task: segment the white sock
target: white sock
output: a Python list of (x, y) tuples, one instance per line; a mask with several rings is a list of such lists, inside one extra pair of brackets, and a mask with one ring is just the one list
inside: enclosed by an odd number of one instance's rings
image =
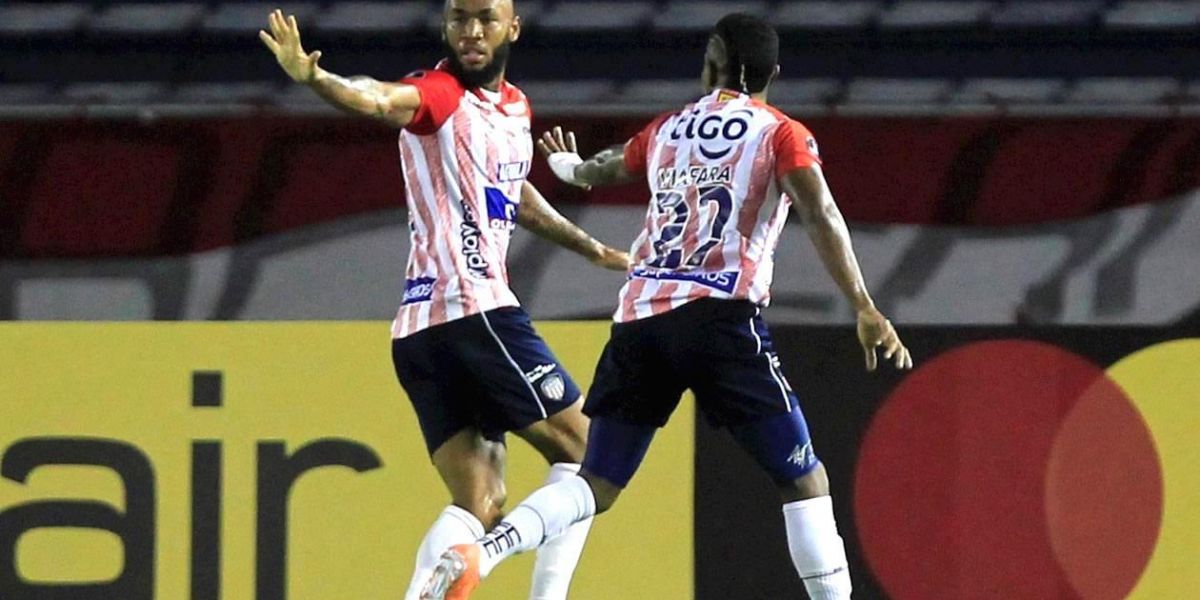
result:
[(838, 534), (830, 495), (783, 505), (783, 511), (789, 548), (793, 563), (812, 600), (845, 600), (851, 597), (851, 583), (843, 541)]
[(595, 501), (592, 489), (582, 477), (574, 476), (541, 488), (535, 492), (511, 511), (498, 526), (477, 542), (481, 546), (480, 561), (480, 575), (486, 577), (497, 564), (510, 556), (538, 548), (547, 540), (559, 536), (574, 524), (590, 518), (595, 514)]
[(418, 600), (422, 589), (429, 579), (441, 556), (447, 549), (454, 545), (474, 542), (484, 534), (483, 524), (471, 513), (459, 507), (450, 505), (443, 510), (425, 535), (417, 552), (414, 573), (405, 596), (405, 600)]
[[(549, 538), (538, 550), (532, 578), (530, 600), (566, 600), (570, 583), (584, 547), (593, 519), (588, 518), (570, 526), (566, 531), (556, 537)], [(552, 466), (546, 480), (546, 486), (571, 478), (576, 478), (581, 465), (560, 463)]]

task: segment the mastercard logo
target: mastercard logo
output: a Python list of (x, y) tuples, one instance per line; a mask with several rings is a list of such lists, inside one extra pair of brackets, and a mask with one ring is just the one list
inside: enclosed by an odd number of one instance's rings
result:
[(862, 550), (877, 579), (895, 600), (1044, 599), (1121, 600), (1200, 598), (1200, 432), (1200, 339), (1165, 342), (1131, 354), (1105, 369), (1073, 353), (1046, 343), (1018, 340), (980, 342), (962, 346), (933, 358), (899, 385), (880, 408), (865, 435), (855, 474), (855, 516)]

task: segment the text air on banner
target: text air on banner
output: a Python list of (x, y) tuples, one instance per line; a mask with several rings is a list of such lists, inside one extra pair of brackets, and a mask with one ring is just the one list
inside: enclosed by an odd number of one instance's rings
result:
[[(408, 584), (417, 543), (449, 498), (426, 455), (413, 412), (393, 374), (386, 323), (308, 323), (304, 324), (4, 324), (0, 332), (0, 598), (99, 599), (387, 599), (399, 597)], [(595, 525), (572, 588), (577, 597), (611, 597), (611, 590), (635, 586), (649, 598), (692, 598), (692, 419), (690, 405), (656, 441), (654, 450), (620, 505)], [(608, 332), (608, 324), (542, 324), (538, 329), (585, 390)], [(498, 569), (478, 593), (480, 600), (513, 600), (527, 598), (532, 553)], [(542, 484), (548, 465), (521, 442), (510, 444), (509, 497), (515, 501)], [(645, 561), (633, 558), (628, 540), (643, 538), (646, 523), (653, 523), (656, 537), (673, 543), (645, 549)]]

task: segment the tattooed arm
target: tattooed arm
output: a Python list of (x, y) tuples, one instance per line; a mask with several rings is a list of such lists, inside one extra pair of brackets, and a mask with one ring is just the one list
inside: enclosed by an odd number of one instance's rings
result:
[(321, 54), (320, 50), (308, 54), (302, 47), (298, 25), (294, 16), (285, 17), (281, 11), (277, 10), (269, 14), (269, 26), (271, 33), (260, 31), (259, 38), (275, 56), (281, 67), (294, 81), (307, 85), (330, 104), (352, 114), (374, 118), (396, 127), (404, 127), (413, 119), (421, 103), (420, 92), (414, 86), (381, 82), (368, 77), (346, 78), (322, 69), (318, 64)]
[(625, 271), (630, 268), (630, 258), (628, 254), (610, 247), (595, 239), (555, 210), (533, 185), (527, 182), (522, 187), (521, 200), (517, 221), (521, 226), (556, 244), (583, 256), (596, 265), (612, 270)]
[(639, 178), (628, 171), (624, 160), (625, 144), (609, 147), (584, 162), (578, 155), (574, 132), (563, 133), (561, 127), (556, 127), (551, 131), (546, 132), (538, 142), (538, 147), (549, 162), (553, 171), (562, 181), (586, 188), (600, 186), (624, 184), (635, 182)]

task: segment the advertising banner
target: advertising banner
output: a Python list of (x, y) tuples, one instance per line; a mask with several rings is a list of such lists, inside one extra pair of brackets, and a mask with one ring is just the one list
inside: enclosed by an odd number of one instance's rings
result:
[[(787, 377), (799, 396), (812, 431), (815, 451), (829, 469), (839, 526), (849, 551), (857, 598), (907, 600), (1029, 599), (1096, 600), (1191, 598), (1200, 582), (1194, 561), (1200, 550), (1200, 436), (1200, 339), (1194, 329), (901, 327), (901, 333), (916, 359), (916, 370), (904, 375), (886, 369), (867, 375), (851, 328), (778, 327), (772, 332)], [(801, 586), (788, 561), (777, 492), (726, 435), (697, 424), (697, 598), (773, 599), (796, 596)]]
[[(413, 411), (393, 375), (387, 323), (61, 324), (0, 324), (0, 599), (141, 600), (157, 599), (362, 600), (400, 598), (411, 574), (415, 551), (425, 531), (449, 499), (426, 454)], [(572, 587), (575, 598), (613, 598), (611, 590), (631, 590), (623, 598), (692, 598), (692, 416), (688, 405), (663, 434), (620, 506), (595, 526)], [(585, 390), (609, 328), (606, 323), (542, 324), (539, 330)], [(542, 483), (548, 465), (521, 441), (510, 435), (508, 490), (510, 507)], [(477, 595), (481, 600), (527, 598), (532, 553), (499, 568)]]

